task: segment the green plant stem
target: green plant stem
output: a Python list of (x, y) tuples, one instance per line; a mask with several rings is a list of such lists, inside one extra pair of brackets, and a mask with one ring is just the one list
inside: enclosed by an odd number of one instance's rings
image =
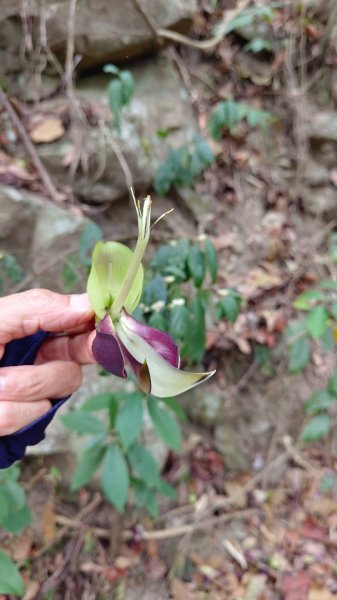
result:
[(142, 260), (148, 243), (148, 239), (142, 239), (138, 238), (135, 250), (127, 272), (118, 294), (113, 303), (110, 311), (110, 315), (113, 321), (117, 318), (122, 309), (130, 290), (140, 265)]

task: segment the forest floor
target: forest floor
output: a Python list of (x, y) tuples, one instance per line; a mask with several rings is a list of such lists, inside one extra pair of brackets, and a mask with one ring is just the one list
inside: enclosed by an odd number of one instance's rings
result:
[[(26, 584), (25, 600), (136, 599), (141, 595), (147, 600), (331, 600), (337, 596), (337, 488), (335, 475), (337, 456), (324, 444), (302, 448), (286, 436), (282, 441), (272, 438), (264, 460), (254, 462), (254, 469), (237, 474), (226, 470), (222, 456), (191, 426), (187, 426), (182, 455), (170, 455), (163, 474), (177, 488), (178, 502), (163, 501), (156, 524), (130, 507), (123, 520), (103, 499), (100, 493), (83, 489), (76, 495), (66, 492), (59, 481), (59, 473), (48, 466), (45, 458), (26, 459), (23, 478), (32, 512), (44, 515), (20, 535), (5, 540), (16, 563), (22, 565)], [(254, 103), (255, 108), (268, 109), (282, 121), (282, 125), (276, 123), (269, 137), (242, 124), (233, 135), (226, 135), (212, 146), (218, 157), (216, 166), (207, 171), (196, 189), (214, 197), (213, 215), (199, 221), (199, 234), (211, 232), (221, 260), (220, 276), (227, 285), (241, 290), (247, 309), (226, 336), (247, 356), (254, 342), (273, 347), (291, 315), (291, 302), (309, 281), (314, 281), (326, 250), (326, 232), (334, 227), (329, 219), (325, 225), (317, 215), (304, 211), (297, 162), (300, 151), (303, 165), (307, 161), (305, 137), (299, 129), (302, 117), (296, 113), (297, 125), (284, 75), (286, 55), (282, 47), (262, 60), (246, 53), (243, 40), (234, 35), (226, 37), (216, 48), (203, 55), (196, 49), (172, 50), (172, 55), (194, 106), (200, 127), (203, 131), (213, 102), (232, 97)], [(222, 10), (209, 11), (207, 2), (201, 2), (201, 11), (195, 22), (194, 37), (209, 38)], [(224, 354), (221, 333), (212, 331), (208, 340), (208, 363), (221, 368)], [(279, 10), (274, 24), (276, 40), (282, 30), (295, 28), (285, 11)], [(321, 38), (321, 26), (316, 24), (306, 31), (309, 56)], [(291, 73), (298, 74), (298, 66), (288, 66)], [(332, 173), (332, 184), (336, 185), (336, 174)]]

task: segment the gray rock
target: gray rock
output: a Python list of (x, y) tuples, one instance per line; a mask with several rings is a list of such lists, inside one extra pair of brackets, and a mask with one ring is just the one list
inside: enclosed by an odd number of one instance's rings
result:
[(222, 398), (208, 389), (202, 386), (191, 389), (186, 395), (186, 401), (183, 402), (188, 415), (194, 422), (207, 427), (214, 427), (224, 416), (224, 398)]
[(336, 219), (337, 215), (337, 189), (332, 185), (330, 186), (321, 186), (313, 188), (303, 188), (301, 195), (304, 209), (308, 213), (315, 216), (320, 216), (329, 219)]
[[(63, 262), (55, 260), (60, 254), (73, 253), (78, 249), (80, 232), (87, 221), (79, 214), (56, 205), (42, 196), (23, 189), (19, 190), (6, 186), (0, 186), (0, 237), (2, 249), (15, 255), (18, 261), (28, 275), (32, 276), (32, 287), (47, 287), (53, 290), (63, 290), (63, 286), (60, 280), (60, 271)], [(38, 273), (45, 269), (44, 273)]]
[[(125, 197), (128, 193), (128, 184), (117, 153), (122, 153), (131, 173), (134, 188), (143, 192), (151, 185), (156, 168), (166, 157), (169, 144), (175, 147), (187, 142), (196, 131), (196, 126), (186, 93), (181, 86), (177, 72), (169, 60), (161, 56), (155, 59), (144, 61), (131, 69), (135, 79), (135, 95), (129, 107), (123, 111), (121, 132), (119, 134), (112, 130), (112, 118), (108, 104), (107, 87), (111, 77), (104, 74), (85, 77), (78, 82), (77, 91), (79, 97), (86, 105), (90, 104), (93, 110), (100, 115), (104, 125), (103, 130), (99, 125), (91, 127), (82, 133), (81, 156), (76, 174), (73, 178), (66, 164), (67, 158), (75, 149), (68, 133), (58, 142), (41, 144), (36, 147), (46, 167), (58, 183), (72, 188), (75, 194), (84, 201), (90, 203), (109, 203)], [(40, 103), (41, 110), (51, 111), (53, 102)], [(158, 130), (166, 130), (168, 135), (165, 140), (157, 135)]]
[[(109, 62), (124, 61), (149, 52), (155, 48), (155, 40), (151, 28), (131, 0), (78, 0), (76, 8), (74, 50), (81, 59), (78, 67), (83, 70)], [(41, 14), (44, 16), (48, 46), (62, 61), (65, 57), (68, 32), (68, 20), (69, 4), (68, 0), (31, 0), (27, 5), (26, 14), (31, 26), (33, 46), (39, 44)], [(171, 28), (184, 31), (188, 28), (196, 8), (196, 0), (142, 0), (141, 6), (155, 28)], [(7, 49), (14, 54), (19, 54), (23, 38), (21, 19), (23, 12), (21, 0), (2, 0), (0, 4), (0, 46)]]
[(247, 451), (243, 446), (240, 438), (234, 428), (225, 424), (217, 426), (214, 433), (214, 443), (216, 448), (223, 456), (225, 460), (225, 465), (228, 470), (244, 470), (250, 467), (249, 453), (247, 456)]
[(331, 111), (321, 111), (311, 114), (308, 112), (309, 117), (308, 117), (306, 126), (307, 128), (307, 134), (309, 138), (319, 140), (326, 140), (330, 141), (337, 142), (337, 112)]

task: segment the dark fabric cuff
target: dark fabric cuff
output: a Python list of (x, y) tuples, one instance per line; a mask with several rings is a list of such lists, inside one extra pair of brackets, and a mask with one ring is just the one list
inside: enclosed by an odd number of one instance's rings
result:
[[(25, 455), (26, 447), (37, 444), (43, 440), (45, 436), (45, 430), (53, 418), (56, 412), (67, 399), (67, 397), (62, 399), (53, 401), (53, 405), (48, 412), (25, 427), (10, 435), (0, 437), (0, 468), (2, 469), (10, 466)], [(37, 354), (42, 344), (49, 334), (40, 330), (34, 335), (12, 341), (6, 345), (4, 354), (0, 362), (0, 367), (10, 366), (29, 365), (33, 364)]]

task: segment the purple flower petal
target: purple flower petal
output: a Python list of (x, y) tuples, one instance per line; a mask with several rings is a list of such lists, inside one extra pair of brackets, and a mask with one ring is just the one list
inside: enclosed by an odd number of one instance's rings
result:
[(100, 366), (109, 372), (117, 376), (125, 378), (127, 375), (125, 368), (124, 360), (120, 345), (114, 334), (113, 326), (110, 318), (106, 316), (103, 320), (96, 325), (97, 333), (92, 345), (92, 352), (95, 359)]
[(180, 361), (179, 351), (178, 348), (172, 339), (167, 333), (140, 323), (125, 311), (123, 311), (121, 317), (124, 323), (130, 331), (132, 331), (142, 338), (165, 360), (175, 367), (179, 369)]

